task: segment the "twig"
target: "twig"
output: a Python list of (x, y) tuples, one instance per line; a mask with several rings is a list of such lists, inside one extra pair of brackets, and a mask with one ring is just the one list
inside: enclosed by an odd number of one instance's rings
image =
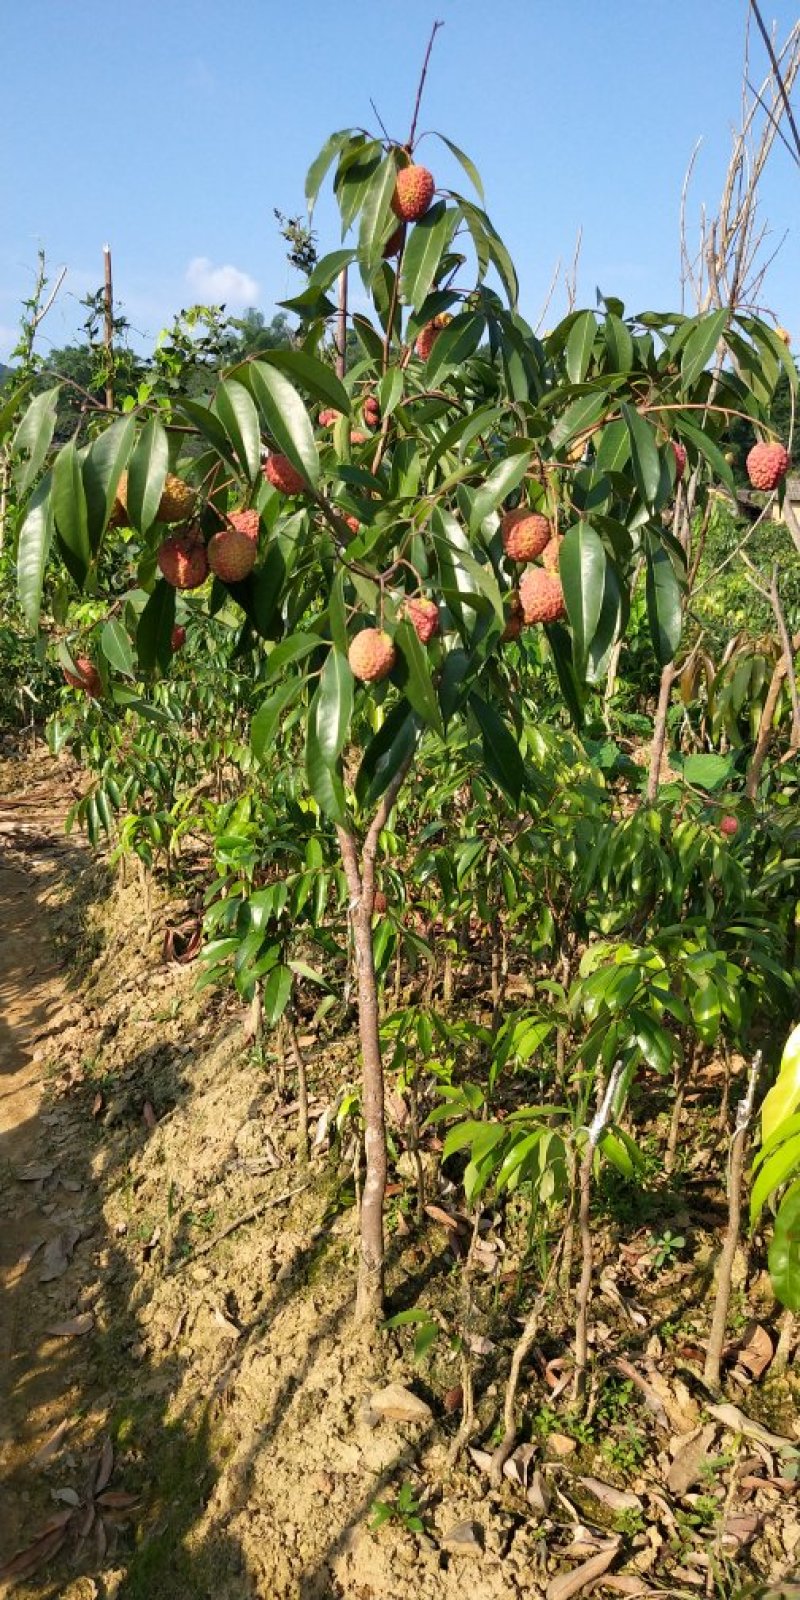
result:
[(407, 145), (409, 152), (413, 154), (413, 148), (421, 102), (431, 54), (437, 32), (445, 25), (442, 19), (434, 22), (428, 42), (421, 72)]
[(541, 1318), (545, 1308), (549, 1289), (557, 1271), (564, 1247), (565, 1235), (563, 1235), (554, 1254), (543, 1285), (533, 1304), (521, 1336), (514, 1349), (504, 1402), (504, 1435), (493, 1454), (490, 1469), (490, 1484), (495, 1489), (501, 1485), (504, 1464), (513, 1451), (517, 1435), (515, 1416), (516, 1396), (523, 1365), (538, 1335)]
[(778, 89), (795, 142), (797, 153), (797, 159), (800, 164), (800, 135), (794, 116), (779, 62), (756, 0), (750, 0), (751, 9), (765, 45)]
[(254, 1220), (264, 1212), (283, 1204), (311, 1186), (309, 1180), (282, 1194), (273, 1198), (263, 1197), (251, 1208), (194, 1250), (184, 1259), (167, 1267), (165, 1275), (172, 1275), (211, 1252), (221, 1242), (241, 1227)]
[(588, 1358), (588, 1315), (591, 1292), (594, 1260), (590, 1220), (592, 1177), (595, 1152), (612, 1113), (614, 1100), (623, 1072), (623, 1062), (617, 1061), (612, 1070), (600, 1105), (588, 1129), (586, 1147), (580, 1167), (580, 1189), (579, 1226), (582, 1254), (582, 1270), (576, 1298), (575, 1359), (574, 1397), (576, 1403), (582, 1403), (585, 1393)]
[(704, 1367), (704, 1381), (714, 1392), (718, 1392), (720, 1385), (721, 1360), (729, 1305), (733, 1265), (739, 1240), (741, 1213), (741, 1194), (746, 1137), (752, 1116), (756, 1087), (762, 1061), (762, 1054), (760, 1050), (755, 1053), (751, 1066), (746, 1094), (737, 1106), (736, 1120), (731, 1146), (729, 1169), (728, 1226), (719, 1266), (716, 1296)]

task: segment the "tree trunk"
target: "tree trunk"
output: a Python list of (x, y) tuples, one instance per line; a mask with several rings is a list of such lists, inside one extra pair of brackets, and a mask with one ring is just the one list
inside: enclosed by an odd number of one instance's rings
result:
[(667, 716), (671, 691), (675, 675), (674, 663), (669, 663), (662, 670), (658, 701), (654, 724), (654, 730), (646, 795), (647, 803), (652, 804), (657, 798), (660, 785), (661, 769), (667, 733)]

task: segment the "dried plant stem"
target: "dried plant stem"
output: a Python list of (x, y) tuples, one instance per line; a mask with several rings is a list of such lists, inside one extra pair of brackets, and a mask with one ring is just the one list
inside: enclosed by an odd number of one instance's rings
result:
[(493, 1488), (499, 1487), (502, 1479), (503, 1468), (515, 1445), (517, 1434), (515, 1415), (517, 1391), (523, 1366), (537, 1338), (549, 1291), (555, 1279), (563, 1252), (564, 1241), (563, 1237), (554, 1253), (544, 1282), (530, 1311), (521, 1336), (514, 1349), (504, 1402), (504, 1436), (493, 1453), (490, 1471), (490, 1481)]
[(746, 1094), (737, 1107), (736, 1123), (731, 1143), (728, 1190), (728, 1226), (719, 1265), (716, 1296), (704, 1367), (704, 1381), (714, 1391), (718, 1391), (720, 1386), (721, 1360), (727, 1321), (734, 1259), (739, 1240), (741, 1213), (741, 1198), (745, 1145), (753, 1109), (757, 1081), (761, 1065), (761, 1052), (757, 1052), (752, 1061)]
[(298, 1158), (301, 1165), (306, 1166), (309, 1159), (308, 1086), (305, 1060), (300, 1047), (293, 1014), (289, 1008), (286, 1014), (286, 1028), (292, 1062), (296, 1072), (298, 1091)]

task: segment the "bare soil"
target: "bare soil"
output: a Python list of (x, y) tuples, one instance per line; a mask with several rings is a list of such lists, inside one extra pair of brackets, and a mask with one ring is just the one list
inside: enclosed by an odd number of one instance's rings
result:
[[(0, 1348), (3, 1358), (0, 1458), (3, 1482), (0, 1564), (23, 1552), (6, 1590), (25, 1600), (194, 1600), (338, 1600), (510, 1600), (545, 1594), (553, 1578), (619, 1540), (609, 1585), (627, 1594), (655, 1592), (670, 1526), (684, 1538), (671, 1580), (686, 1593), (728, 1593), (717, 1574), (746, 1547), (751, 1571), (786, 1576), (800, 1550), (794, 1483), (756, 1490), (726, 1507), (726, 1465), (673, 1502), (663, 1492), (670, 1461), (708, 1416), (684, 1382), (670, 1391), (686, 1409), (663, 1434), (637, 1394), (609, 1427), (624, 1441), (631, 1421), (645, 1444), (631, 1455), (603, 1456), (597, 1430), (584, 1441), (555, 1434), (534, 1452), (546, 1480), (547, 1509), (511, 1479), (496, 1494), (469, 1455), (449, 1470), (446, 1456), (459, 1422), (449, 1398), (459, 1379), (458, 1356), (442, 1338), (430, 1360), (414, 1363), (408, 1334), (355, 1335), (351, 1321), (357, 1225), (338, 1155), (320, 1150), (305, 1173), (295, 1159), (292, 1106), (275, 1085), (274, 1064), (248, 1044), (241, 1007), (196, 985), (197, 966), (164, 959), (164, 929), (186, 926), (186, 905), (160, 892), (149, 901), (133, 868), (115, 872), (62, 831), (75, 777), (41, 757), (0, 767)], [(459, 1275), (446, 1230), (433, 1221), (419, 1232), (401, 1220), (391, 1236), (390, 1307), (454, 1305)], [(485, 1311), (477, 1332), (480, 1447), (490, 1449), (516, 1323)], [(358, 1074), (354, 1042), (348, 1037), (308, 1049), (315, 1113), (330, 1102), (332, 1083)], [(407, 1385), (431, 1406), (428, 1422), (377, 1420), (368, 1397), (390, 1381)], [(654, 1329), (707, 1279), (699, 1233), (697, 1257), (642, 1314)], [(578, 1475), (588, 1473), (639, 1497), (644, 1512), (622, 1516), (586, 1502)], [(753, 1524), (723, 1545), (720, 1518), (695, 1535), (688, 1526), (698, 1494), (719, 1492), (720, 1516), (749, 1515)], [(395, 1518), (373, 1530), (374, 1502), (393, 1499), (405, 1483), (421, 1503), (422, 1534)], [(759, 1401), (762, 1421), (798, 1440), (792, 1380)], [(757, 1446), (720, 1431), (708, 1454), (755, 1452), (750, 1476), (765, 1471)], [(547, 1384), (531, 1370), (519, 1396), (532, 1414), (547, 1401)], [(597, 1307), (601, 1342), (621, 1315), (608, 1282)], [(744, 1410), (755, 1416), (755, 1397), (736, 1394)]]

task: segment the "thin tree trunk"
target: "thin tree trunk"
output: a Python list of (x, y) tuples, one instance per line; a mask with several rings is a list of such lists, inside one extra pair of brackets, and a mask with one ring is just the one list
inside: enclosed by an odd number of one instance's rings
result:
[(106, 407), (111, 411), (114, 406), (114, 368), (113, 335), (114, 331), (112, 274), (111, 253), (110, 246), (106, 244), (103, 248), (104, 264), (104, 338), (106, 354), (106, 372), (105, 395)]
[(590, 1221), (591, 1191), (595, 1144), (589, 1139), (580, 1165), (579, 1233), (581, 1242), (582, 1268), (576, 1299), (577, 1309), (575, 1333), (575, 1369), (574, 1398), (580, 1404), (585, 1395), (588, 1360), (588, 1315), (593, 1273), (593, 1248)]
[(664, 1160), (664, 1172), (670, 1175), (675, 1169), (686, 1086), (693, 1061), (693, 1052), (689, 1061), (676, 1063), (673, 1081), (675, 1094)]
[(309, 1162), (308, 1089), (306, 1067), (304, 1058), (299, 1043), (294, 1018), (291, 1010), (287, 1008), (286, 1025), (291, 1055), (297, 1078), (298, 1092), (298, 1155), (300, 1164), (304, 1166)]
[(647, 804), (653, 804), (657, 798), (659, 790), (662, 764), (667, 732), (667, 717), (671, 692), (675, 676), (674, 663), (670, 662), (662, 670), (658, 700), (655, 718), (646, 796)]
[(346, 266), (340, 274), (338, 282), (338, 297), (336, 347), (336, 374), (341, 379), (345, 378), (346, 364), (347, 318), (348, 300), (348, 271)]
[(746, 1138), (751, 1118), (757, 1080), (761, 1064), (761, 1053), (757, 1052), (751, 1067), (747, 1093), (737, 1108), (736, 1124), (731, 1145), (729, 1170), (728, 1227), (719, 1265), (716, 1297), (704, 1368), (704, 1379), (713, 1391), (717, 1391), (720, 1386), (721, 1362), (729, 1305), (733, 1265), (738, 1244), (741, 1218), (741, 1195)]

